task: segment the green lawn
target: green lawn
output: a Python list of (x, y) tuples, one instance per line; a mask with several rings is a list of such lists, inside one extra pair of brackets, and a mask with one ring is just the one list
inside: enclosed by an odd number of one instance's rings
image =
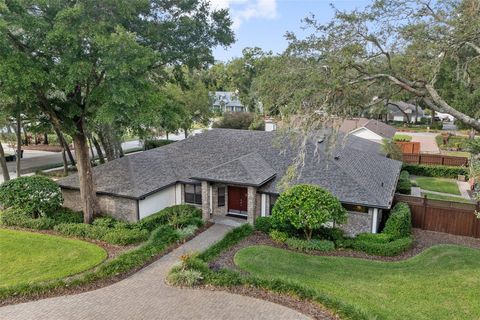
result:
[(6, 287), (21, 284), (30, 283), (61, 278), (78, 273), (91, 268), (103, 261), (106, 257), (106, 252), (101, 248), (93, 244), (83, 241), (42, 234), (19, 231), (0, 229), (0, 287)]
[(417, 184), (421, 189), (457, 195), (461, 195), (460, 191), (457, 184), (455, 180), (449, 179), (438, 178), (430, 177), (416, 177), (415, 180)]
[(430, 199), (437, 200), (452, 201), (464, 203), (474, 203), (470, 200), (466, 199), (457, 197), (440, 195), (432, 193), (426, 192), (422, 192), (422, 196), (427, 194), (427, 198)]
[(428, 249), (414, 258), (399, 262), (384, 262), (342, 257), (333, 257), (311, 256), (266, 246), (255, 246), (242, 249), (235, 256), (235, 263), (241, 268), (261, 278), (287, 280), (328, 295), (378, 316), (377, 319), (480, 319), (480, 313), (480, 250), (456, 246), (444, 245)]

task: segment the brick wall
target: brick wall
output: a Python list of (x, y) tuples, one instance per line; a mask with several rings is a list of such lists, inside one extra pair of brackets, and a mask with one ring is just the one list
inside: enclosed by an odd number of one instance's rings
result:
[(370, 210), (366, 213), (358, 212), (348, 212), (348, 219), (346, 224), (340, 225), (340, 228), (345, 231), (345, 234), (352, 237), (357, 235), (357, 234), (366, 232), (370, 234), (372, 227), (373, 212)]
[[(106, 214), (118, 219), (130, 222), (134, 222), (138, 220), (137, 205), (137, 201), (135, 200), (125, 198), (106, 195), (97, 195), (99, 214)], [(79, 190), (62, 189), (62, 193), (64, 198), (64, 206), (73, 210), (78, 211), (82, 210), (82, 204)]]

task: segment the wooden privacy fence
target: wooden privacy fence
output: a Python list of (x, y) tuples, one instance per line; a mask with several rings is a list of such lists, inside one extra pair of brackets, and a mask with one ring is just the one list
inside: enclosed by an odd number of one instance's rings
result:
[(403, 163), (417, 164), (434, 165), (457, 166), (468, 166), (469, 159), (465, 157), (450, 156), (438, 154), (409, 154), (403, 153)]
[(397, 141), (396, 144), (401, 150), (403, 154), (419, 154), (420, 152), (420, 142), (405, 142)]
[(476, 217), (475, 212), (480, 210), (480, 203), (474, 204), (463, 203), (447, 201), (433, 200), (425, 198), (396, 194), (394, 198), (394, 202), (406, 202), (410, 207), (412, 215), (412, 223), (413, 227), (427, 230), (447, 233), (457, 235), (480, 238), (480, 220)]

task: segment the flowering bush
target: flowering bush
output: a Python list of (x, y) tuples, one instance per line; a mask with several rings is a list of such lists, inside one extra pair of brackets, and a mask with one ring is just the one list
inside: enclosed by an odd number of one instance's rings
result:
[(41, 176), (26, 176), (5, 182), (0, 187), (0, 203), (4, 208), (17, 207), (30, 214), (35, 218), (38, 217), (45, 217), (61, 207), (63, 203), (63, 197), (59, 186), (49, 178)]

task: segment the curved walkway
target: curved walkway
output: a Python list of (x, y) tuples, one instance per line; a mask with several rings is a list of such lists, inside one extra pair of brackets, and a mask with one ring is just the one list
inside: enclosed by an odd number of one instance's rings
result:
[(24, 320), (63, 319), (67, 320), (106, 319), (233, 319), (309, 319), (306, 316), (284, 306), (253, 298), (217, 291), (212, 291), (181, 289), (167, 286), (164, 281), (166, 275), (172, 266), (183, 253), (202, 250), (222, 238), (232, 227), (216, 224), (195, 238), (130, 277), (112, 285), (97, 290), (74, 295), (57, 297), (9, 306), (0, 308), (0, 320)]

